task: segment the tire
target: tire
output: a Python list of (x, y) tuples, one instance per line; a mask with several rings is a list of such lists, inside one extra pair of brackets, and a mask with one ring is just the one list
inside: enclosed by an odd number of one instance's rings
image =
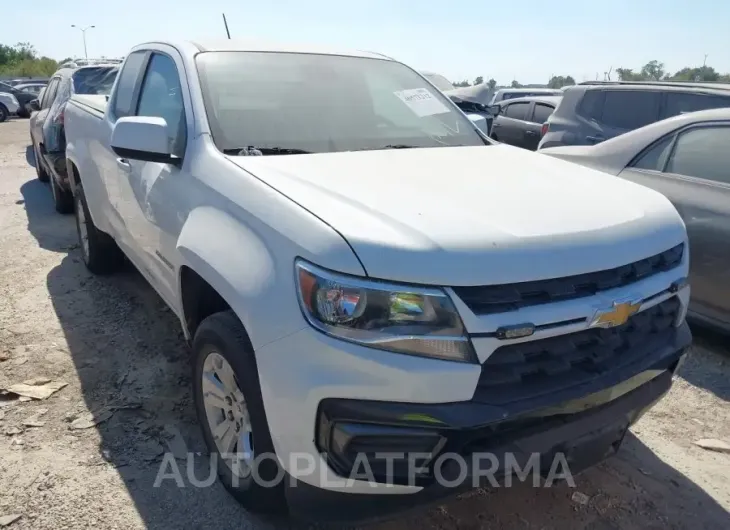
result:
[(33, 143), (33, 147), (35, 162), (35, 167), (37, 175), (38, 180), (42, 182), (47, 182), (50, 180), (50, 176), (43, 167), (41, 160), (40, 151), (38, 147)]
[[(196, 411), (211, 458), (215, 458), (218, 469), (218, 477), (230, 494), (248, 510), (261, 513), (283, 513), (286, 509), (283, 472), (277, 463), (265, 413), (254, 352), (243, 326), (232, 310), (214, 314), (204, 319), (196, 331), (192, 345), (193, 359), (193, 391)], [(256, 473), (235, 477), (231, 469), (222, 457), (213, 435), (204, 398), (203, 378), (208, 357), (217, 353), (223, 357), (233, 371), (235, 383), (243, 398), (250, 426), (252, 453), (260, 458), (264, 454), (270, 455), (258, 464)], [(267, 487), (253, 479), (257, 476), (270, 483), (280, 479), (275, 486)], [(243, 452), (237, 445), (234, 452)], [(238, 439), (240, 431), (233, 435)]]
[(72, 194), (69, 190), (65, 190), (59, 186), (55, 178), (51, 178), (50, 183), (55, 209), (59, 214), (69, 214), (74, 212), (74, 198)]
[[(84, 262), (88, 270), (95, 274), (108, 274), (118, 270), (124, 261), (123, 254), (112, 237), (96, 228), (90, 215), (81, 183), (76, 184), (76, 193), (74, 197), (74, 207), (77, 232)], [(82, 225), (85, 225), (86, 241), (82, 235)]]
[(0, 122), (3, 122), (7, 120), (9, 116), (9, 112), (7, 108), (4, 104), (0, 103)]

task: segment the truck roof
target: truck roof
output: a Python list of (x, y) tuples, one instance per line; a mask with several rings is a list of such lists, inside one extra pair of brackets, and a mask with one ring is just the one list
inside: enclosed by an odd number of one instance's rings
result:
[(276, 52), (335, 55), (392, 60), (391, 58), (379, 53), (323, 46), (252, 39), (209, 39), (192, 41), (158, 41), (139, 45), (134, 48), (144, 48), (146, 44), (166, 44), (181, 50), (190, 49), (191, 44), (198, 52), (223, 51)]

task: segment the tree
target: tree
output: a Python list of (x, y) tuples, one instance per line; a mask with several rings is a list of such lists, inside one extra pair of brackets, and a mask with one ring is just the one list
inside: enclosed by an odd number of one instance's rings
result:
[(660, 80), (664, 77), (665, 73), (664, 64), (656, 60), (652, 60), (643, 66), (641, 70), (641, 75), (643, 79), (656, 81)]
[(672, 76), (667, 77), (667, 80), (676, 81), (695, 81), (714, 82), (721, 81), (721, 78), (726, 76), (721, 76), (713, 67), (705, 66), (692, 68), (686, 67), (677, 72)]
[(492, 78), (490, 78), (488, 82), (488, 85), (490, 90), (494, 90), (497, 84), (496, 80)]
[(0, 44), (0, 75), (31, 77), (49, 77), (54, 73), (57, 68), (57, 62), (47, 57), (38, 57), (35, 48), (29, 43), (25, 42), (10, 46)]
[(511, 83), (511, 87), (514, 88), (520, 88), (521, 86), (521, 85), (518, 81), (514, 80)]
[(485, 81), (484, 80), (482, 76), (478, 76), (474, 81), (474, 83), (472, 84), (477, 85), (481, 84)]
[(624, 81), (636, 81), (641, 80), (641, 74), (634, 73), (632, 69), (628, 68), (617, 68), (616, 71), (619, 77), (619, 80)]
[(452, 83), (456, 87), (466, 87), (471, 86), (469, 82), (466, 80), (462, 80), (464, 81)]
[(554, 76), (549, 80), (548, 87), (551, 88), (558, 89), (564, 87), (562, 86), (574, 85), (576, 84), (574, 78), (571, 76)]

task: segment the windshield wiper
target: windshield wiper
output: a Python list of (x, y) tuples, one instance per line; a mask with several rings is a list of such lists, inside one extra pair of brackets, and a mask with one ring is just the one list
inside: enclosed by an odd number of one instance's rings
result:
[(224, 149), (222, 153), (237, 156), (260, 156), (267, 155), (290, 154), (311, 154), (311, 152), (305, 150), (292, 148), (272, 147), (263, 147), (250, 146), (243, 148), (238, 148)]

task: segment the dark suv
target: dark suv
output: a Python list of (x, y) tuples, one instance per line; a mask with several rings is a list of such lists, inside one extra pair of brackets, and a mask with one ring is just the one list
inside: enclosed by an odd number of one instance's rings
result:
[(730, 84), (708, 83), (651, 82), (586, 82), (566, 89), (560, 104), (548, 120), (539, 148), (553, 147), (567, 145), (592, 145), (663, 119), (689, 112), (715, 108), (730, 107)]
[(0, 92), (11, 93), (18, 101), (20, 107), (17, 114), (20, 117), (28, 118), (31, 114), (31, 110), (29, 106), (30, 102), (38, 96), (35, 94), (18, 89), (8, 83), (0, 82)]

